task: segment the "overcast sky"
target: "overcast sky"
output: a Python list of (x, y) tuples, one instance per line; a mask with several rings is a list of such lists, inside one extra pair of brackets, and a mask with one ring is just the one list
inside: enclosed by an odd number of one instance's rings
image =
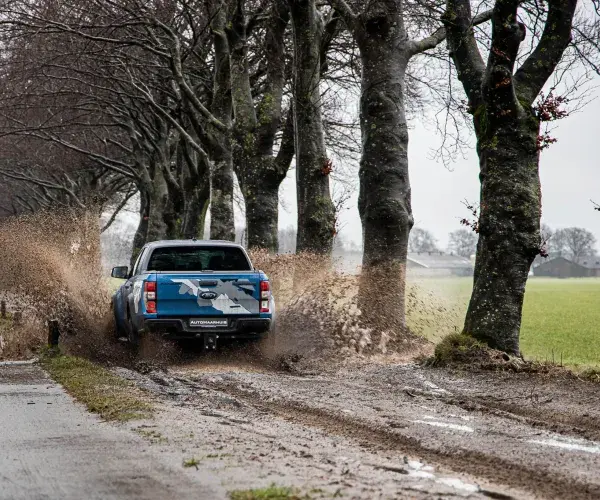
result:
[[(600, 201), (600, 91), (592, 95), (596, 98), (580, 111), (556, 122), (556, 128), (550, 134), (559, 140), (542, 152), (540, 171), (542, 186), (542, 201), (543, 221), (554, 228), (574, 226), (584, 227), (593, 232), (600, 242), (600, 213), (594, 210), (590, 199)], [(420, 120), (414, 120), (411, 124), (409, 148), (409, 165), (413, 211), (416, 226), (428, 229), (435, 235), (441, 248), (446, 248), (448, 233), (461, 227), (458, 219), (470, 216), (462, 201), (466, 199), (476, 203), (479, 198), (478, 158), (474, 149), (468, 151), (465, 158), (460, 158), (447, 169), (442, 163), (432, 159), (432, 150), (440, 146), (441, 137), (435, 133), (434, 125), (424, 123)], [(289, 173), (281, 188), (280, 194), (285, 206), (280, 207), (280, 228), (296, 224), (296, 201), (294, 177), (295, 170)], [(361, 227), (358, 215), (356, 193), (342, 217), (344, 237), (361, 243)]]

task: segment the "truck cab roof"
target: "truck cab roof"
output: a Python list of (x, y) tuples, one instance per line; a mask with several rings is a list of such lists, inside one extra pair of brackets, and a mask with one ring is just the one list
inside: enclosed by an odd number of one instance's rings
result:
[(232, 247), (243, 248), (243, 246), (237, 243), (231, 241), (223, 240), (202, 240), (188, 239), (186, 240), (161, 240), (148, 243), (145, 246), (148, 248), (169, 247), (174, 246), (178, 247), (185, 246), (223, 246)]

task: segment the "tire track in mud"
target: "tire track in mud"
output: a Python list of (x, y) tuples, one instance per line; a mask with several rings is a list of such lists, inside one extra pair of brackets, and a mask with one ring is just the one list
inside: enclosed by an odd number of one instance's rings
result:
[[(529, 467), (478, 451), (460, 449), (447, 451), (423, 445), (419, 439), (396, 432), (379, 424), (348, 416), (288, 399), (268, 399), (258, 391), (240, 387), (238, 384), (205, 381), (206, 386), (242, 400), (257, 409), (298, 424), (317, 428), (328, 433), (356, 441), (364, 448), (380, 451), (400, 451), (441, 466), (452, 472), (465, 473), (498, 484), (527, 491), (536, 497), (549, 498), (595, 499), (600, 498), (600, 485), (583, 483), (571, 477), (539, 468)], [(511, 498), (503, 494), (484, 490), (480, 492), (492, 498)], [(479, 407), (470, 410), (481, 411)], [(196, 384), (190, 380), (190, 384)]]
[[(600, 408), (600, 397), (596, 396), (599, 385), (577, 378), (565, 378), (543, 379), (544, 387), (538, 387), (536, 381), (531, 381), (532, 386), (528, 396), (504, 398), (489, 394), (474, 395), (439, 382), (442, 386), (442, 392), (420, 389), (406, 386), (399, 390), (413, 397), (422, 397), (459, 408), (469, 412), (477, 412), (507, 419), (539, 429), (570, 437), (578, 437), (593, 441), (600, 441), (600, 415), (596, 410), (596, 415), (588, 413), (591, 408)], [(573, 401), (564, 401), (564, 394), (557, 392), (557, 388), (563, 389), (562, 382), (574, 384), (570, 390), (583, 400), (590, 399), (590, 393), (594, 394), (596, 400), (588, 401), (583, 410), (573, 407)], [(355, 388), (372, 389), (366, 386), (344, 381), (339, 383)], [(560, 402), (560, 409), (542, 406), (552, 402)], [(506, 401), (516, 399), (527, 401), (527, 404), (517, 405)], [(542, 401), (538, 401), (541, 397), (535, 390), (544, 389), (546, 393)], [(477, 379), (470, 382), (472, 386), (478, 386)], [(379, 384), (378, 390), (390, 390)], [(495, 381), (486, 381), (492, 385)], [(523, 382), (517, 378), (516, 382)]]
[(445, 404), (456, 406), (467, 411), (478, 411), (482, 413), (512, 420), (528, 425), (532, 427), (545, 430), (566, 436), (574, 436), (594, 441), (600, 440), (600, 429), (599, 422), (591, 417), (577, 417), (551, 410), (545, 410), (530, 408), (522, 408), (515, 405), (505, 404), (498, 402), (490, 402), (481, 398), (462, 398), (442, 397), (438, 399)]

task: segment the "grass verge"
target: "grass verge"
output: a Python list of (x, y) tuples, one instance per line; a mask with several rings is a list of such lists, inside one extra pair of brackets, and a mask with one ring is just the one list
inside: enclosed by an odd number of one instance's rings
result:
[(487, 357), (489, 350), (482, 344), (472, 337), (458, 333), (448, 335), (436, 345), (433, 358), (429, 361), (432, 366), (446, 366), (452, 364), (469, 364), (476, 360)]
[[(600, 322), (600, 278), (565, 279), (543, 278), (529, 278), (526, 290), (521, 331), (521, 350), (525, 358), (542, 363), (564, 365), (577, 371), (584, 371), (590, 369), (600, 370), (600, 337), (597, 326)], [(439, 316), (443, 320), (435, 322), (422, 332), (425, 337), (436, 343), (449, 334), (462, 330), (465, 315), (472, 288), (472, 278), (423, 278), (414, 283), (425, 292), (433, 294), (433, 303), (443, 302), (443, 311)], [(409, 311), (407, 320), (410, 326), (416, 321), (412, 315), (419, 315), (419, 310)]]
[(229, 496), (231, 500), (307, 500), (311, 498), (308, 496), (301, 496), (299, 492), (294, 488), (278, 486), (273, 483), (270, 487), (247, 490), (238, 490), (230, 492)]
[(87, 407), (90, 412), (99, 414), (103, 419), (122, 422), (136, 419), (149, 418), (152, 413), (152, 406), (143, 399), (141, 391), (125, 380), (113, 374), (106, 369), (87, 360), (78, 357), (48, 353), (44, 353), (40, 358), (41, 365), (50, 375), (54, 380), (63, 385), (67, 392)]

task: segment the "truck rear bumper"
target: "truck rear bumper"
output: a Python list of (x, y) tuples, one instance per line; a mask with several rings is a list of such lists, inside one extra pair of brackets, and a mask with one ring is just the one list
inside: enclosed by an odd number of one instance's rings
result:
[(161, 335), (165, 338), (177, 340), (202, 338), (206, 335), (215, 334), (220, 338), (225, 339), (254, 339), (269, 331), (271, 326), (271, 319), (267, 318), (241, 318), (231, 319), (228, 327), (224, 328), (204, 328), (190, 327), (187, 319), (145, 319), (141, 332), (153, 332)]

